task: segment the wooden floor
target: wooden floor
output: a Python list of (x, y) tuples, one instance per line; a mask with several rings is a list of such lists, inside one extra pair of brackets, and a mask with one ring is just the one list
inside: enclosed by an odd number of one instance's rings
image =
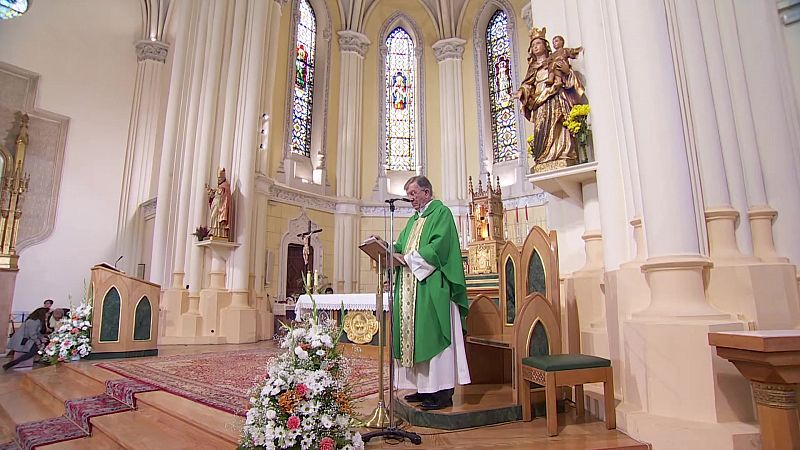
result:
[[(93, 418), (94, 431), (91, 437), (40, 447), (46, 449), (231, 449), (236, 448), (243, 419), (162, 391), (137, 394), (139, 408), (134, 411)], [(367, 444), (367, 449), (392, 448), (459, 449), (606, 449), (617, 448), (629, 450), (649, 448), (615, 430), (606, 430), (602, 422), (588, 416), (582, 420), (577, 420), (573, 411), (559, 415), (559, 436), (547, 438), (545, 419), (537, 419), (531, 422), (518, 422), (466, 430), (446, 431), (398, 425), (419, 434), (423, 441), (421, 446), (375, 438)], [(63, 401), (102, 393), (105, 380), (120, 376), (96, 367), (90, 361), (38, 369), (0, 373), (0, 443), (13, 440), (15, 424), (60, 416), (64, 411)], [(187, 354), (271, 347), (273, 342), (243, 345), (165, 346), (159, 349), (161, 355)], [(376, 394), (359, 401), (358, 411), (366, 417), (378, 402)], [(362, 351), (361, 356), (378, 356), (370, 351)]]

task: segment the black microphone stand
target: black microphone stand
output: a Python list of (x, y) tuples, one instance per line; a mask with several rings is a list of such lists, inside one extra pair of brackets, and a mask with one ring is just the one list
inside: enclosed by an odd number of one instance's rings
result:
[[(404, 198), (388, 199), (385, 202), (389, 204), (390, 216), (390, 230), (389, 239), (387, 242), (387, 257), (390, 269), (388, 299), (389, 329), (380, 331), (388, 334), (390, 345), (390, 354), (389, 375), (390, 391), (388, 409), (388, 415), (389, 421), (388, 426), (382, 430), (370, 432), (363, 435), (362, 439), (365, 443), (375, 437), (392, 437), (402, 441), (406, 439), (416, 445), (420, 445), (422, 441), (421, 437), (416, 433), (400, 429), (396, 427), (394, 417), (394, 405), (396, 393), (394, 363), (395, 357), (394, 353), (393, 336), (394, 318), (393, 314), (394, 280), (395, 275), (394, 270), (394, 215), (396, 207), (395, 201), (409, 201)], [(380, 360), (380, 364), (385, 363)]]

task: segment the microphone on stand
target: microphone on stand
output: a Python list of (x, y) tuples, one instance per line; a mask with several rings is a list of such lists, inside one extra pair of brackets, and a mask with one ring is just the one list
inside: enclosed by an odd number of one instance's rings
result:
[(411, 203), (411, 200), (407, 198), (403, 197), (404, 198), (393, 198), (385, 200), (385, 202), (389, 204), (393, 204), (398, 201), (408, 202)]
[(115, 261), (114, 266), (115, 270), (116, 269), (117, 263), (122, 259), (124, 255), (122, 255)]

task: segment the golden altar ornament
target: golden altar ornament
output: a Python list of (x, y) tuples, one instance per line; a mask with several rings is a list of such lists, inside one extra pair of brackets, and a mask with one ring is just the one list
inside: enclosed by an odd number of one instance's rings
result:
[(504, 214), (499, 177), (494, 185), (489, 174), (485, 190), (482, 183), (478, 181), (477, 189), (474, 188), (471, 177), (469, 177), (468, 189), (471, 199), (469, 215), (472, 239), (468, 244), (468, 274), (474, 275), (485, 274), (496, 274), (498, 270), (498, 257), (501, 251), (501, 247), (506, 243), (502, 227)]
[(30, 175), (24, 172), (24, 167), (28, 137), (28, 126), (29, 118), (27, 114), (22, 114), (18, 136), (15, 141), (17, 150), (13, 156), (4, 149), (0, 148), (0, 268), (13, 270), (17, 270), (19, 257), (16, 252), (16, 243), (19, 231), (19, 222), (22, 214), (24, 195), (28, 188)]
[(349, 311), (345, 316), (343, 322), (344, 330), (349, 340), (354, 343), (359, 344), (366, 344), (372, 341), (373, 337), (379, 329), (379, 325), (374, 315), (369, 312), (363, 311)]

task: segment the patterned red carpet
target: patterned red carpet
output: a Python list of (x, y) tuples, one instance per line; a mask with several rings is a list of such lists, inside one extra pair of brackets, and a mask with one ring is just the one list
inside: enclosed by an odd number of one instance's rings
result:
[[(254, 385), (264, 381), (268, 360), (285, 350), (274, 348), (266, 349), (208, 353), (196, 355), (179, 355), (142, 359), (124, 360), (97, 364), (98, 366), (124, 376), (150, 384), (170, 393), (231, 413), (244, 416), (248, 408), (249, 392)], [(349, 358), (352, 371), (350, 381), (355, 399), (378, 392), (378, 368), (375, 360), (351, 356)]]

